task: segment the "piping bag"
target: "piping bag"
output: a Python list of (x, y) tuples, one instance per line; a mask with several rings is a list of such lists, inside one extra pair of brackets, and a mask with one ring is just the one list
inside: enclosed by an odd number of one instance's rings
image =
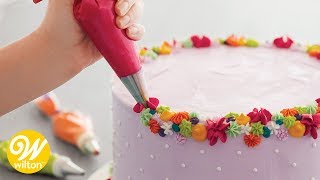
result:
[[(38, 172), (35, 174), (49, 175), (54, 177), (63, 178), (69, 175), (73, 175), (82, 176), (85, 174), (85, 171), (73, 162), (72, 162), (70, 158), (68, 157), (53, 153), (51, 153), (50, 156), (48, 163)], [(10, 164), (7, 157), (7, 150), (9, 146), (9, 141), (0, 141), (0, 166), (3, 166), (9, 170), (14, 170)]]
[(34, 102), (37, 107), (40, 111), (42, 113), (47, 117), (51, 118), (52, 122), (52, 129), (56, 137), (64, 141), (76, 146), (85, 154), (89, 154), (98, 155), (100, 151), (100, 147), (98, 142), (94, 133), (93, 126), (90, 118), (81, 114), (80, 112), (68, 111), (62, 109), (59, 104), (60, 104), (58, 99), (55, 94), (51, 92), (51, 93), (47, 94), (36, 99)]
[(115, 6), (116, 0), (75, 0), (74, 7), (74, 16), (77, 20), (82, 28), (91, 39), (97, 48), (105, 58), (126, 87), (137, 102), (140, 103), (145, 104), (147, 100), (146, 87), (144, 81), (142, 69), (140, 62), (140, 59), (136, 51), (135, 46), (133, 41), (127, 38), (125, 31), (116, 27), (116, 23)]
[[(124, 30), (117, 28), (116, 23), (115, 4), (117, 0), (75, 0), (73, 9), (74, 17), (82, 28), (87, 34), (100, 52), (126, 87), (137, 102), (145, 105), (148, 98), (142, 68), (140, 63), (140, 59), (136, 51), (134, 41), (128, 39)], [(34, 4), (39, 2), (42, 0), (33, 0)]]

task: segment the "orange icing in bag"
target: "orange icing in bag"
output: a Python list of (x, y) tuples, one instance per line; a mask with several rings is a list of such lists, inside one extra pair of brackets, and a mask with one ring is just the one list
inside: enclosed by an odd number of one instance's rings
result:
[[(79, 112), (61, 111), (63, 110), (56, 109), (53, 111), (54, 107), (58, 107), (51, 102), (57, 102), (52, 99), (52, 97), (55, 97), (53, 93), (39, 97), (35, 102), (40, 111), (45, 114), (49, 116), (52, 120), (52, 126), (55, 136), (59, 138), (64, 141), (76, 146), (83, 152), (86, 154), (90, 154), (99, 155), (100, 148), (95, 136), (90, 118), (83, 115)], [(57, 113), (51, 113), (55, 111)]]

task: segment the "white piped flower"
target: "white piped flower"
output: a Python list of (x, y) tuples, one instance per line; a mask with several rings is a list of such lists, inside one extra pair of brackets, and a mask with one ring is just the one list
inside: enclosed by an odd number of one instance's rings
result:
[(275, 121), (269, 121), (267, 125), (268, 129), (269, 129), (271, 130), (271, 134), (273, 134), (277, 135), (278, 133), (278, 129), (280, 129), (280, 125), (278, 123), (277, 125)]
[(164, 122), (161, 126), (162, 129), (164, 129), (164, 133), (167, 135), (173, 135), (172, 126), (173, 123), (170, 121), (168, 122)]
[(241, 125), (240, 128), (241, 126), (241, 133), (244, 134), (249, 135), (251, 131), (251, 128), (249, 122), (245, 125)]

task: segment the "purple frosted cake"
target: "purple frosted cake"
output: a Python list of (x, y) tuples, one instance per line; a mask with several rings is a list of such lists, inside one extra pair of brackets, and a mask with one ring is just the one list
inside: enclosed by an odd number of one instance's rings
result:
[(226, 39), (212, 40), (206, 37), (193, 36), (185, 41), (170, 43), (165, 43), (161, 46), (150, 49), (144, 48), (140, 52), (150, 95), (157, 98), (150, 98), (147, 105), (137, 104), (118, 79), (113, 82), (114, 162), (112, 180), (231, 180), (235, 179), (248, 180), (320, 180), (320, 143), (318, 139), (318, 129), (320, 125), (320, 109), (318, 105), (320, 94), (320, 65), (318, 60), (320, 56), (320, 45), (304, 46), (294, 42), (289, 38), (285, 37), (277, 38), (271, 43), (262, 43), (255, 40), (232, 36)]

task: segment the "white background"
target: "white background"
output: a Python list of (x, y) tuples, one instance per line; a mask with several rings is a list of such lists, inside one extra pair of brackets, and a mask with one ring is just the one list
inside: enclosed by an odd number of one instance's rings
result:
[[(314, 0), (220, 0), (145, 0), (145, 13), (141, 23), (145, 25), (147, 30), (145, 37), (139, 44), (153, 45), (160, 44), (162, 40), (169, 40), (174, 37), (180, 39), (187, 37), (192, 34), (206, 34), (212, 37), (224, 37), (233, 33), (263, 40), (270, 40), (279, 35), (288, 35), (301, 42), (320, 43), (320, 0)], [(111, 100), (110, 77), (110, 70), (103, 60), (92, 66), (64, 85), (56, 90), (64, 106), (73, 109), (78, 109), (92, 116), (98, 137), (101, 141), (103, 152), (99, 158), (84, 157), (73, 148), (54, 138), (50, 130), (50, 123), (42, 119), (31, 103), (19, 109), (0, 118), (0, 139), (6, 139), (19, 130), (28, 128), (35, 129), (45, 134), (54, 151), (67, 155), (87, 170), (89, 174), (106, 162), (111, 159), (111, 139), (112, 134), (110, 108)], [(13, 42), (31, 32), (40, 23), (45, 11), (46, 2), (34, 6), (31, 0), (0, 0), (0, 46)], [(10, 180), (21, 179), (21, 175), (10, 173), (0, 167), (0, 180), (8, 179)], [(29, 177), (23, 176), (24, 179), (36, 179)], [(84, 178), (69, 178), (73, 179), (86, 179)]]

